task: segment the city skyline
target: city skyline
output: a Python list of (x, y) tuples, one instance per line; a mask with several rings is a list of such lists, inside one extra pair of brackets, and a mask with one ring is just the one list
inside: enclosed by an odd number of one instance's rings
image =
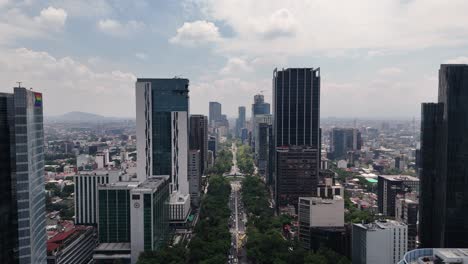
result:
[[(420, 109), (414, 102), (435, 101), (437, 82), (435, 77), (439, 64), (449, 62), (458, 63), (467, 62), (466, 50), (468, 39), (458, 32), (466, 31), (467, 17), (459, 11), (468, 4), (464, 2), (416, 1), (385, 1), (381, 6), (369, 1), (347, 4), (342, 8), (335, 8), (342, 4), (332, 0), (322, 4), (306, 1), (301, 5), (276, 1), (266, 4), (261, 1), (245, 2), (237, 6), (230, 0), (216, 1), (139, 2), (82, 1), (78, 4), (68, 0), (27, 2), (1, 1), (0, 70), (5, 73), (0, 78), (0, 82), (12, 87), (18, 81), (23, 81), (25, 86), (43, 91), (50, 102), (44, 110), (46, 116), (82, 110), (107, 116), (134, 117), (133, 85), (137, 77), (181, 76), (192, 81), (192, 113), (207, 114), (207, 94), (213, 94), (211, 100), (226, 103), (225, 113), (234, 117), (238, 106), (249, 99), (249, 95), (265, 90), (266, 101), (271, 102), (271, 70), (277, 67), (301, 67), (305, 65), (319, 65), (324, 70), (322, 116), (355, 117), (405, 117), (420, 116)], [(116, 106), (107, 107), (99, 102), (111, 97)], [(320, 7), (323, 15), (311, 17), (306, 15)], [(311, 26), (325, 23), (327, 27), (311, 30)], [(248, 22), (241, 19), (245, 14), (255, 18)], [(143, 36), (149, 44), (133, 41)], [(87, 39), (86, 45), (77, 45), (81, 39)], [(72, 98), (65, 103), (60, 98)], [(382, 96), (384, 103), (376, 102)], [(318, 35), (310, 37), (313, 31)], [(344, 30), (347, 34), (336, 33)], [(344, 14), (339, 10), (349, 10)]]

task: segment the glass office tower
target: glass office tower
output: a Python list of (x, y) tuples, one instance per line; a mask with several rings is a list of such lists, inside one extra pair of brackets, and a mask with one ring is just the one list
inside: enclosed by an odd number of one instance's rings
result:
[(439, 86), (438, 103), (426, 103), (422, 105), (421, 136), (421, 168), (420, 175), (421, 181), (420, 208), (420, 236), (421, 246), (427, 248), (439, 247), (443, 248), (460, 247), (468, 247), (468, 131), (468, 65), (441, 65), (439, 72)]
[(39, 264), (46, 263), (45, 197), (44, 186), (44, 144), (43, 121), (42, 94), (17, 87), (12, 94), (0, 93), (0, 168), (1, 183), (0, 202), (0, 263)]
[[(297, 197), (304, 196), (313, 196), (316, 192), (318, 182), (320, 158), (320, 126), (319, 122), (320, 114), (320, 68), (287, 68), (279, 71), (275, 69), (273, 75), (274, 124), (274, 134), (275, 146), (277, 150), (276, 159), (275, 198), (279, 206), (290, 204), (297, 205)], [(298, 163), (293, 165), (296, 160), (307, 163), (306, 165)], [(291, 165), (283, 164), (283, 161)], [(295, 168), (287, 169), (291, 166)]]

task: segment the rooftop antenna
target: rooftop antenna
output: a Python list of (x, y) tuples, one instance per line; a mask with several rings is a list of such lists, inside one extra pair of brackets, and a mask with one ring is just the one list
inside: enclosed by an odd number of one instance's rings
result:
[(18, 84), (18, 88), (21, 88), (21, 83), (23, 83), (19, 81), (17, 82)]

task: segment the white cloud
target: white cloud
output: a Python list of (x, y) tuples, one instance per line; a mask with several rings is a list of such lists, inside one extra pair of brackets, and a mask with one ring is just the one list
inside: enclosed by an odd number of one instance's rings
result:
[(378, 74), (386, 76), (389, 76), (398, 75), (402, 73), (402, 70), (400, 68), (394, 67), (389, 67), (387, 68), (379, 69)]
[(269, 18), (267, 19), (256, 22), (258, 32), (263, 35), (264, 38), (269, 39), (273, 39), (283, 37), (289, 37), (294, 36), (297, 30), (297, 22), (291, 13), (288, 9), (280, 9), (271, 14)]
[(226, 65), (220, 70), (220, 74), (226, 75), (243, 73), (244, 72), (250, 72), (253, 70), (248, 61), (242, 58), (235, 57), (233, 58), (229, 58)]
[(146, 60), (148, 59), (148, 55), (145, 53), (141, 52), (137, 52), (135, 55), (135, 57), (141, 60)]
[(190, 46), (207, 43), (217, 42), (221, 40), (221, 38), (218, 27), (214, 23), (205, 21), (196, 21), (192, 22), (185, 22), (177, 31), (176, 35), (169, 40), (170, 43), (178, 44), (186, 46)]
[[(25, 87), (31, 87), (44, 94), (44, 110), (46, 115), (53, 115), (71, 111), (82, 111), (98, 113), (110, 116), (123, 116), (127, 117), (134, 116), (134, 83), (136, 79), (134, 74), (117, 70), (109, 71), (101, 71), (92, 69), (87, 65), (69, 57), (57, 58), (46, 52), (40, 52), (24, 48), (0, 51), (0, 83), (4, 84), (1, 89), (2, 92), (12, 92), (7, 87), (13, 87), (17, 81), (22, 81)], [(108, 107), (109, 102), (119, 107), (112, 108)]]
[(131, 20), (125, 23), (121, 23), (120, 21), (112, 19), (105, 19), (103, 20), (99, 20), (97, 24), (98, 29), (104, 33), (115, 36), (127, 36), (138, 31), (139, 31), (145, 27), (144, 23), (139, 21)]
[(11, 8), (2, 13), (0, 17), (0, 44), (9, 43), (21, 38), (41, 38), (51, 36), (51, 34), (62, 30), (66, 22), (67, 16), (67, 12), (63, 9), (50, 6), (50, 7), (41, 10), (39, 15), (34, 17), (30, 17), (26, 15), (18, 8)]
[(250, 55), (271, 54), (286, 52), (292, 55), (321, 54), (325, 51), (334, 50), (350, 50), (354, 49), (387, 50), (416, 49), (430, 47), (451, 46), (468, 43), (468, 17), (465, 12), (468, 8), (468, 1), (462, 0), (442, 1), (438, 0), (410, 1), (380, 0), (344, 1), (338, 0), (316, 1), (309, 0), (301, 1), (267, 0), (199, 0), (197, 5), (203, 14), (205, 19), (222, 23), (231, 28), (234, 32), (233, 37), (228, 40), (220, 42), (221, 52), (233, 52)]
[(444, 62), (447, 64), (468, 64), (468, 57), (464, 56), (460, 56), (460, 57), (453, 58), (446, 61)]
[(40, 14), (41, 15), (35, 18), (36, 22), (41, 24), (45, 27), (57, 29), (61, 29), (65, 24), (67, 18), (67, 14), (64, 9), (57, 8), (51, 7), (49, 7), (46, 9), (41, 10)]

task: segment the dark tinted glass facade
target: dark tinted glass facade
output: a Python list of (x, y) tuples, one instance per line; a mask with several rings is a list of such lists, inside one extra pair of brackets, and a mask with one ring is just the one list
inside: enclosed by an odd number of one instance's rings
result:
[(273, 83), (274, 117), (274, 138), (277, 151), (276, 162), (275, 197), (279, 206), (289, 204), (297, 205), (297, 197), (302, 196), (311, 196), (315, 194), (318, 181), (318, 176), (320, 156), (320, 126), (319, 122), (320, 112), (320, 69), (306, 68), (290, 68), (278, 71), (274, 70)]
[(468, 65), (441, 65), (439, 72), (439, 87), (438, 104), (423, 104), (422, 109), (421, 138), (421, 194), (420, 231), (422, 247), (468, 247), (468, 164), (467, 160), (468, 152)]
[(14, 94), (0, 94), (0, 180), (1, 186), (0, 194), (1, 198), (0, 205), (0, 231), (1, 235), (0, 250), (0, 263), (18, 263), (23, 264), (36, 263), (41, 264), (46, 262), (47, 253), (46, 251), (44, 172), (44, 145), (42, 103), (42, 94), (21, 88), (14, 88)]
[(103, 189), (99, 190), (99, 223), (98, 221), (99, 229), (99, 243), (111, 243), (130, 242), (130, 195), (128, 189), (119, 189)]
[(208, 121), (206, 116), (200, 115), (190, 115), (189, 140), (189, 150), (200, 150), (200, 170), (201, 174), (204, 174), (205, 169), (207, 165), (208, 139)]
[(151, 79), (139, 78), (136, 82), (148, 82), (151, 84), (152, 104), (152, 118), (151, 122), (152, 134), (152, 151), (153, 175), (172, 175), (171, 150), (171, 137), (172, 133), (171, 128), (171, 112), (180, 111), (184, 111), (188, 112), (189, 108), (189, 79)]
[(0, 263), (15, 263), (17, 259), (18, 242), (17, 227), (16, 189), (16, 181), (15, 176), (13, 173), (15, 164), (14, 163), (14, 128), (12, 125), (12, 115), (9, 115), (13, 101), (13, 96), (10, 94), (0, 94), (0, 238)]
[(209, 121), (211, 125), (214, 121), (218, 121), (222, 119), (222, 107), (220, 103), (216, 102), (209, 102)]

